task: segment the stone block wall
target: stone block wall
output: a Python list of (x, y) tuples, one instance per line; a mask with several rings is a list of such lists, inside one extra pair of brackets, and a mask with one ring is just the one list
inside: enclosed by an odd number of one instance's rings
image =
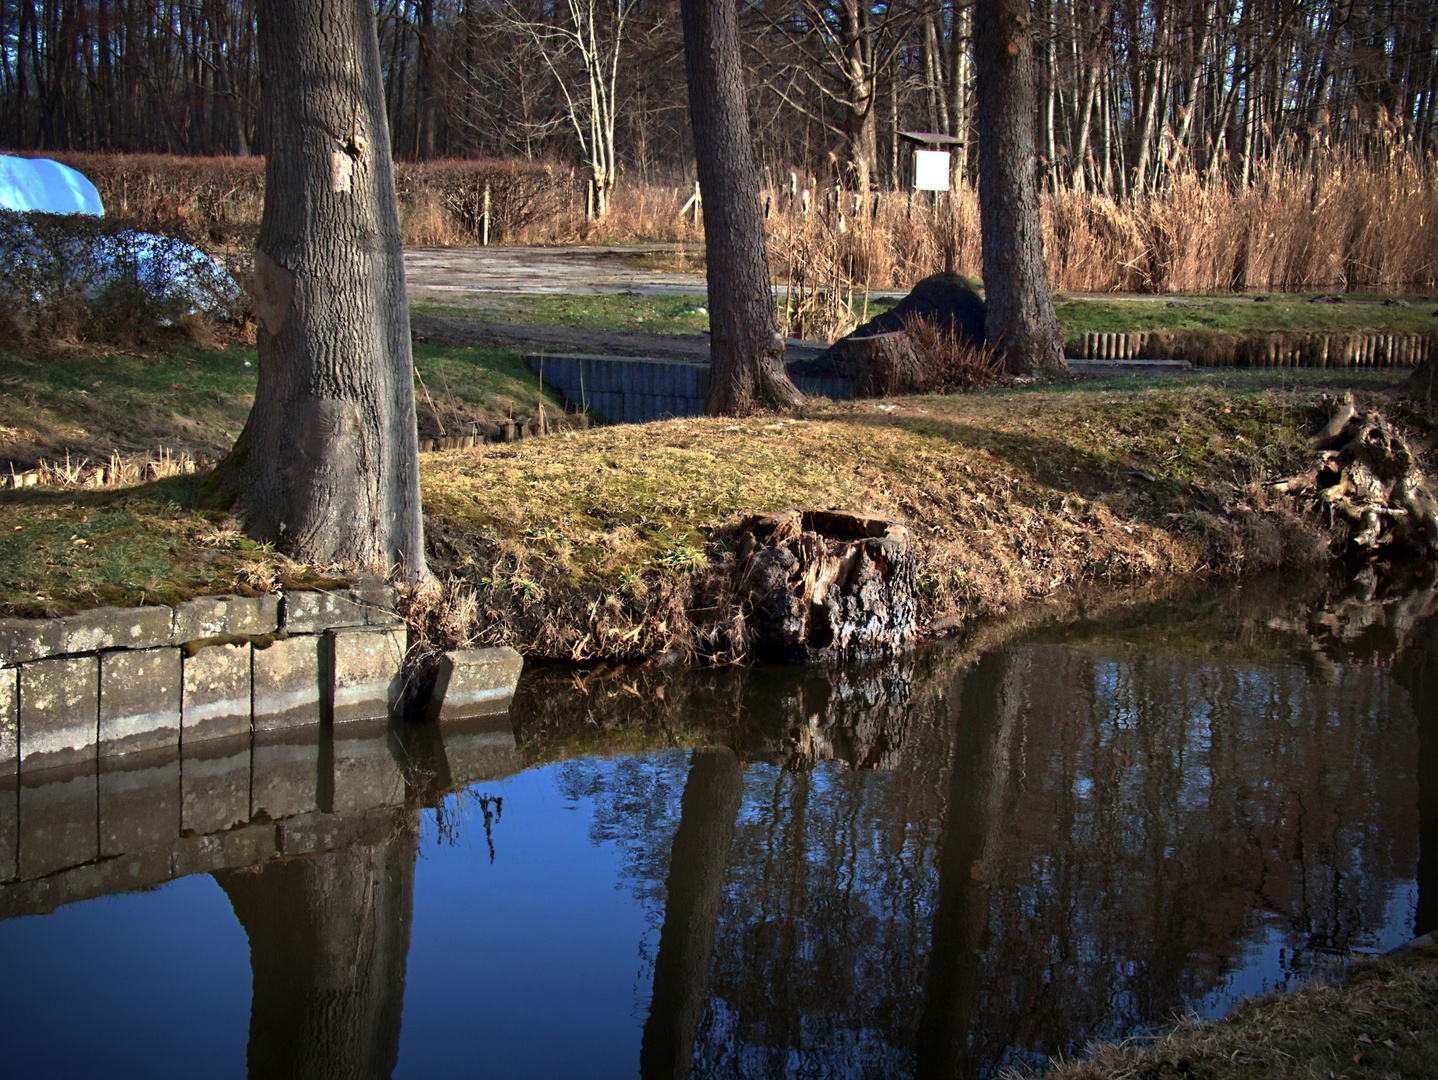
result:
[[(262, 597), (206, 597), (172, 607), (104, 608), (50, 620), (0, 619), (0, 918), (43, 910), (71, 900), (254, 861), (283, 851), (287, 830), (333, 832), (335, 816), (404, 803), (407, 781), (394, 735), (384, 735), (398, 702), (408, 635), (389, 586), (375, 582), (332, 593), (291, 591)], [(489, 722), (474, 736), (465, 726), (474, 713), (506, 709), (523, 660), (508, 649), (478, 651), (460, 666), (490, 673), (480, 708), (455, 689), (444, 715), (444, 742), (456, 759), (441, 771), (458, 784), (512, 767), (513, 736)]]
[[(378, 580), (329, 593), (291, 591), (254, 597), (226, 596), (203, 597), (170, 607), (100, 608), (50, 620), (0, 619), (0, 780), (49, 768), (80, 766), (113, 756), (197, 745), (212, 740), (320, 724), (335, 693), (334, 639), (360, 643), (383, 639), (385, 647), (369, 656), (363, 679), (389, 687), (396, 679), (407, 645), (404, 624), (396, 613), (392, 587)], [(396, 695), (352, 689), (353, 673), (342, 672), (341, 697), (354, 699), (339, 720), (385, 717)]]

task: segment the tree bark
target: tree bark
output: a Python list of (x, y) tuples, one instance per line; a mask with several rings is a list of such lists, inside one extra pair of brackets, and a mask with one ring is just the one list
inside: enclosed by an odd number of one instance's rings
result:
[(978, 94), (979, 184), (984, 280), (987, 305), (986, 338), (989, 345), (1004, 355), (1007, 369), (1015, 373), (1063, 369), (1062, 330), (1055, 315), (1044, 261), (1034, 142), (1035, 96), (1033, 74), (1032, 17), (1028, 0), (994, 0), (978, 5), (975, 17), (975, 48)]
[(742, 798), (742, 770), (733, 749), (718, 748), (695, 750), (681, 802), (681, 821), (675, 836), (668, 878), (664, 920), (656, 960), (651, 1005), (641, 1044), (640, 1074), (643, 1080), (682, 1080), (691, 1074), (694, 1041), (707, 991), (726, 866)]
[(361, 0), (260, 0), (258, 11), (266, 158), (266, 196), (255, 262), (259, 370), (255, 404), (227, 467), (240, 492), (236, 507), (250, 536), (272, 542), (298, 560), (401, 571), (411, 585), (427, 584), (419, 493), (412, 359), (401, 241), (372, 3)]
[(690, 107), (705, 228), (708, 295), (711, 329), (711, 366), (705, 411), (711, 415), (737, 414), (764, 402), (788, 408), (804, 400), (790, 380), (784, 366), (784, 340), (777, 330), (770, 280), (757, 168), (755, 163), (739, 49), (734, 0), (683, 0), (681, 7)]

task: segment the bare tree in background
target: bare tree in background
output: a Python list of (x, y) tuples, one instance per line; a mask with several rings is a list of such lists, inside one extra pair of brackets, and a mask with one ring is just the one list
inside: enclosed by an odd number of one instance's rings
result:
[(1004, 354), (1008, 371), (1017, 373), (1064, 368), (1063, 335), (1054, 310), (1044, 261), (1034, 138), (1033, 27), (1029, 0), (989, 0), (978, 5), (975, 20), (975, 51), (978, 81), (979, 185), (987, 343)]
[(592, 172), (592, 210), (600, 218), (607, 213), (609, 192), (615, 184), (617, 173), (615, 133), (618, 110), (620, 57), (638, 0), (565, 0), (567, 18), (537, 17), (511, 0), (502, 15), (502, 25), (524, 35), (536, 46), (560, 93), (564, 112)]
[(784, 370), (784, 340), (777, 330), (761, 204), (739, 50), (734, 0), (681, 0), (689, 96), (706, 238), (706, 265), (711, 333), (711, 366), (705, 411), (712, 416), (746, 411), (757, 402), (791, 407), (804, 399)]
[(267, 138), (265, 204), (255, 261), (254, 289), (258, 319), (258, 381), (253, 409), (225, 468), (239, 492), (236, 506), (247, 532), (302, 560), (401, 571), (411, 585), (428, 584), (420, 506), (412, 354), (398, 215), (381, 83), (374, 10), (370, 0), (260, 0), (258, 25), (263, 117)]

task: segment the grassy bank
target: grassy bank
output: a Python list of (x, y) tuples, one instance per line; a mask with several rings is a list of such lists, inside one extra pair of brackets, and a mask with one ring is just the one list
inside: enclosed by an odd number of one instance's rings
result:
[[(1184, 1024), (1157, 1039), (1135, 1038), (1122, 1044), (1094, 1047), (1083, 1059), (1064, 1063), (1042, 1074), (1045, 1080), (1244, 1080), (1256, 1077), (1290, 1080), (1419, 1078), (1438, 1075), (1438, 950), (1430, 945), (1403, 963), (1371, 962), (1359, 967), (1349, 981), (1323, 983), (1246, 1002), (1228, 1016), (1211, 1024)], [(1011, 1079), (1035, 1074), (1009, 1073)]]
[[(253, 401), (257, 360), (254, 348), (237, 340), (199, 347), (178, 341), (158, 341), (142, 349), (93, 351), (76, 347), (48, 355), (0, 349), (0, 461), (21, 472), (44, 460), (53, 465), (66, 457), (89, 478), (96, 467), (108, 464), (116, 451), (125, 463), (155, 464), (186, 459), (205, 465), (226, 453), (243, 427)], [(431, 436), (460, 425), (513, 419), (523, 424), (535, 418), (541, 399), (538, 382), (517, 353), (491, 349), (441, 347), (415, 344), (416, 395), (421, 433)], [(143, 479), (173, 470), (162, 468), (132, 472), (125, 479)], [(556, 399), (543, 397), (550, 420), (563, 412)]]
[[(1322, 556), (1326, 536), (1270, 497), (1265, 484), (1297, 470), (1308, 458), (1306, 439), (1322, 423), (1321, 394), (1344, 385), (1380, 392), (1399, 372), (1227, 372), (1156, 384), (1118, 381), (1009, 388), (976, 395), (812, 404), (797, 416), (682, 421), (570, 431), (554, 437), (423, 455), (422, 476), (432, 563), (470, 604), (462, 635), (481, 642), (511, 641), (532, 655), (639, 657), (676, 648), (724, 653), (713, 579), (726, 560), (728, 527), (744, 514), (790, 507), (840, 507), (905, 521), (920, 546), (923, 615), (971, 618), (1000, 612), (1068, 585), (1299, 564)], [(205, 506), (201, 476), (182, 474), (146, 483), (32, 488), (0, 493), (0, 611), (35, 615), (102, 603), (148, 603), (205, 591), (267, 588), (277, 581), (334, 574), (336, 567), (299, 567), (241, 537), (223, 510)], [(253, 385), (252, 352), (236, 349), (58, 358), (10, 357), (0, 410), (7, 448), (70, 449), (71, 457), (180, 439), (197, 454), (220, 454), (242, 422)], [(418, 347), (423, 389), (443, 407), (522, 413), (538, 404), (537, 384), (513, 354)]]

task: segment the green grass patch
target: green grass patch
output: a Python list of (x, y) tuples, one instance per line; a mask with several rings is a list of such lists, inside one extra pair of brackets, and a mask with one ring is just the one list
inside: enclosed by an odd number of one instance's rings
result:
[(123, 606), (176, 602), (196, 595), (231, 592), (251, 595), (283, 583), (316, 583), (328, 579), (326, 574), (285, 562), (266, 546), (239, 536), (227, 514), (200, 509), (200, 479), (194, 477), (157, 482), (117, 492), (86, 492), (73, 489), (33, 489), (0, 493), (0, 613), (30, 617), (51, 616), (89, 607), (111, 604)]
[(254, 349), (206, 350), (188, 347), (169, 347), (164, 349), (100, 353), (76, 352), (54, 356), (36, 356), (7, 351), (0, 353), (0, 457), (24, 457), (71, 450), (78, 454), (106, 455), (111, 451), (154, 451), (159, 445), (213, 457), (228, 447), (241, 429), (252, 404), (256, 375)]
[(541, 325), (562, 325), (596, 330), (675, 334), (701, 333), (709, 328), (706, 298), (702, 295), (658, 294), (647, 295), (626, 292), (594, 295), (546, 295), (487, 293), (470, 305), (416, 303), (412, 309), (421, 313), (465, 317), (482, 317), (502, 321)]
[[(113, 450), (129, 456), (184, 451), (211, 461), (225, 454), (243, 427), (253, 402), (258, 360), (253, 346), (210, 350), (182, 347), (126, 352), (88, 353), (79, 351), (52, 357), (0, 351), (0, 458), (20, 462), (22, 468), (42, 457), (53, 461), (69, 453), (74, 461), (104, 462)], [(444, 421), (532, 420), (542, 397), (539, 382), (518, 352), (422, 345), (414, 347), (417, 404), (423, 421), (431, 403)], [(563, 411), (554, 395), (543, 395), (551, 417)]]
[(1347, 333), (1352, 332), (1397, 333), (1438, 332), (1438, 320), (1433, 313), (1438, 304), (1432, 297), (1411, 296), (1402, 298), (1409, 306), (1384, 304), (1385, 297), (1345, 293), (1340, 304), (1313, 302), (1315, 294), (1274, 295), (1259, 303), (1247, 296), (1110, 299), (1059, 299), (1055, 309), (1068, 339), (1085, 332), (1163, 332), (1208, 331), (1218, 333)]
[(536, 416), (539, 403), (542, 399), (551, 417), (563, 411), (558, 398), (550, 392), (542, 391), (537, 375), (529, 370), (520, 352), (479, 348), (461, 348), (416, 344), (413, 351), (417, 373), (416, 397), (423, 427), (425, 411), (432, 402), (443, 418), (496, 419), (509, 418), (524, 422)]

